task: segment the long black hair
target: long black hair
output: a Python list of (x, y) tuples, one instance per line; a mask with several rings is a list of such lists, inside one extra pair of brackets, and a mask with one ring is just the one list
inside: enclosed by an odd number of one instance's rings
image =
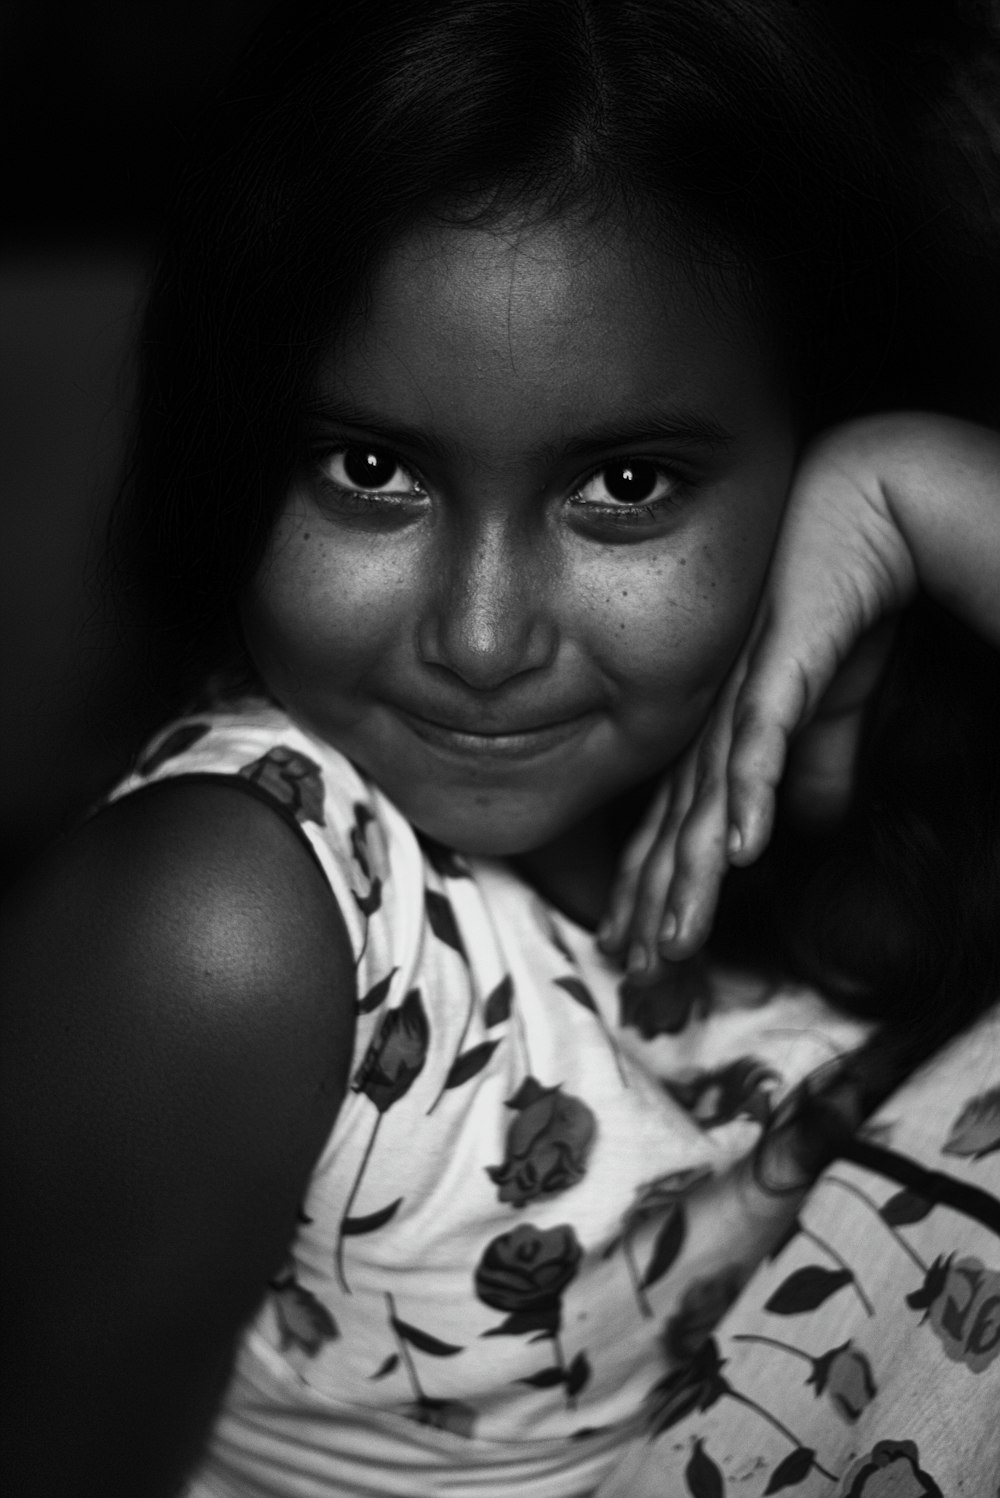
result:
[[(237, 646), (236, 604), (260, 560), (299, 453), (299, 428), (324, 350), (363, 301), (374, 267), (402, 231), (428, 216), (481, 222), (518, 208), (536, 215), (586, 214), (683, 251), (696, 274), (759, 307), (784, 356), (803, 432), (854, 412), (917, 402), (984, 416), (985, 369), (1000, 323), (990, 212), (973, 201), (986, 178), (982, 153), (959, 182), (934, 122), (959, 109), (950, 80), (985, 42), (977, 4), (873, 6), (842, 0), (330, 0), (279, 5), (201, 130), (152, 287), (142, 341), (136, 443), (115, 524), (120, 573), (159, 647), (150, 667), (178, 693)], [(996, 701), (995, 660), (941, 624), (907, 623), (861, 759), (861, 789), (847, 827), (818, 847), (782, 837), (760, 871), (732, 882), (738, 900), (765, 899), (768, 919), (749, 921), (795, 971), (906, 1026), (909, 1011), (921, 1014), (926, 1047), (972, 1012), (997, 976), (996, 774), (985, 744), (988, 704)]]

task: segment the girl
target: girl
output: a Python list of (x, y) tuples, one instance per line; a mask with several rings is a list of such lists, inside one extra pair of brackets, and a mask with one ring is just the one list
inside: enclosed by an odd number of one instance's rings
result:
[[(592, 937), (623, 842), (659, 776), (701, 731), (749, 632), (801, 445), (818, 424), (887, 401), (934, 394), (944, 321), (924, 356), (886, 296), (905, 280), (894, 253), (923, 207), (840, 40), (808, 6), (397, 0), (381, 5), (282, 7), (222, 105), (217, 133), (190, 179), (148, 308), (138, 444), (119, 539), (149, 598), (156, 674), (196, 698), (145, 747), (129, 777), (33, 878), (12, 914), (4, 977), (11, 1000), (12, 1187), (17, 1202), (8, 1411), (19, 1491), (150, 1494), (586, 1494), (614, 1469), (676, 1355), (660, 1339), (663, 1319), (708, 1270), (727, 1270), (731, 1294), (788, 1226), (804, 1171), (797, 1110), (821, 1066), (842, 1103), (843, 1067), (873, 1028), (797, 981), (809, 958), (836, 996), (886, 1023), (858, 1070), (867, 1106), (918, 1053), (894, 1022), (909, 949), (873, 970), (847, 941), (829, 962), (801, 907), (798, 949), (776, 932), (754, 969), (733, 964), (747, 919), (722, 912), (720, 951), (689, 1024), (676, 1022), (675, 996), (624, 982)], [(979, 824), (990, 771), (969, 732), (957, 744), (976, 796), (943, 796), (932, 835), (975, 885), (989, 859)], [(919, 1002), (955, 1029), (988, 1001), (995, 937), (973, 907), (965, 971), (938, 974)], [(964, 638), (939, 669), (967, 723), (988, 710), (988, 667)], [(927, 443), (947, 471), (960, 448), (976, 495), (994, 450), (964, 425)], [(690, 1078), (715, 1073), (739, 1096), (707, 1129)], [(833, 850), (853, 891), (869, 864), (858, 837)], [(894, 745), (891, 717), (871, 743), (872, 775)], [(912, 781), (883, 821), (911, 817)]]

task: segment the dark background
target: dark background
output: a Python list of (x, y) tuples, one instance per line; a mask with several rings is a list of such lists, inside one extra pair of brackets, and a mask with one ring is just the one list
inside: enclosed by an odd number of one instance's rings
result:
[[(0, 883), (122, 767), (127, 744), (122, 682), (127, 679), (127, 651), (98, 619), (93, 570), (122, 458), (131, 402), (128, 360), (151, 249), (176, 174), (203, 111), (270, 0), (3, 0), (0, 4), (0, 132), (5, 158), (0, 222)], [(955, 99), (930, 136), (931, 161), (952, 192), (992, 222), (992, 243), (1000, 243), (1000, 198), (995, 189), (1000, 159), (1000, 0), (874, 0), (863, 16), (904, 34), (914, 49), (917, 77), (933, 75), (939, 50), (915, 24), (922, 17), (989, 16), (997, 45), (977, 53)], [(989, 304), (1000, 325), (1000, 278), (993, 255), (968, 262), (941, 294), (951, 309), (958, 280), (976, 314)], [(976, 388), (994, 389), (997, 365), (984, 381), (975, 370)]]
[(4, 162), (0, 241), (0, 880), (4, 879), (119, 769), (125, 747), (117, 712), (122, 650), (96, 618), (92, 569), (119, 469), (131, 403), (128, 358), (152, 242), (178, 165), (204, 105), (266, 7), (265, 0), (5, 0), (0, 9), (0, 125)]

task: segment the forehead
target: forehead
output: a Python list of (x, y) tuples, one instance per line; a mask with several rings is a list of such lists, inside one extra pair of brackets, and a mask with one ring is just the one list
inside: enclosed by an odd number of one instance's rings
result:
[(752, 311), (716, 279), (694, 274), (681, 256), (631, 237), (619, 227), (562, 221), (530, 225), (512, 222), (489, 228), (436, 224), (420, 225), (394, 246), (374, 276), (364, 312), (335, 344), (324, 370), (323, 390), (365, 409), (391, 407), (392, 419), (417, 425), (444, 417), (463, 442), (491, 446), (519, 435), (525, 443), (660, 403), (697, 412), (723, 404), (734, 420), (750, 419), (759, 401), (777, 399), (777, 380), (767, 342)]

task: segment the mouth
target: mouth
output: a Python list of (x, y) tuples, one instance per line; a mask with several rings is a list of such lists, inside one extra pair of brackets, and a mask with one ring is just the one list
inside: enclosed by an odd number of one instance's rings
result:
[(570, 718), (530, 727), (511, 725), (485, 732), (465, 726), (455, 726), (428, 719), (398, 708), (399, 717), (418, 738), (438, 749), (463, 758), (478, 758), (514, 761), (533, 758), (565, 745), (592, 725), (596, 717), (594, 712), (582, 713)]

